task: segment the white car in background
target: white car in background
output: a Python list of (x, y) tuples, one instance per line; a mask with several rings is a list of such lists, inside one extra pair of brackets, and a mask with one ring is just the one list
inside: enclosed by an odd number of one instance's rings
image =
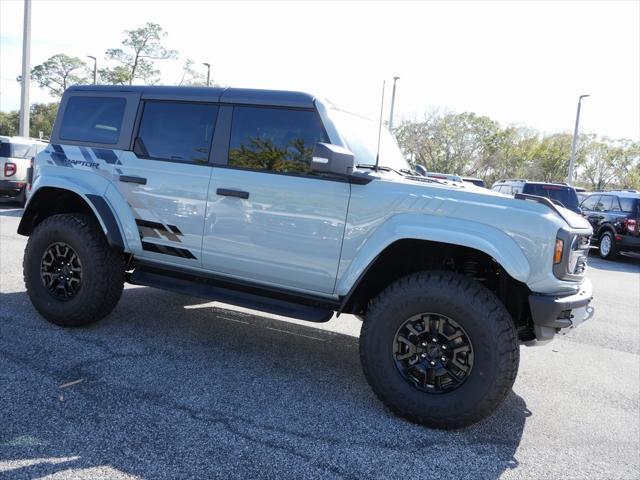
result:
[(12, 136), (0, 136), (0, 197), (8, 197), (15, 198), (23, 207), (26, 201), (27, 177), (32, 158), (46, 147), (47, 143), (39, 140), (26, 137)]

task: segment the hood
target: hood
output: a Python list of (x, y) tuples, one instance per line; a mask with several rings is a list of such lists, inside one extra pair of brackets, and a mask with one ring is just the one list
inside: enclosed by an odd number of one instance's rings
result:
[[(549, 213), (558, 218), (570, 227), (576, 229), (588, 229), (592, 228), (587, 220), (580, 215), (566, 208), (554, 204), (544, 197), (530, 195), (526, 198), (518, 198), (465, 182), (457, 182), (446, 180), (427, 179), (423, 177), (406, 176), (402, 177), (394, 172), (386, 172), (380, 171), (375, 174), (384, 180), (419, 187), (427, 188), (434, 187), (450, 192), (452, 196), (457, 196), (455, 192), (460, 192), (457, 194), (468, 198), (469, 194), (477, 197), (478, 202), (505, 204), (505, 202), (515, 209), (535, 210)], [(528, 205), (522, 205), (524, 201)]]

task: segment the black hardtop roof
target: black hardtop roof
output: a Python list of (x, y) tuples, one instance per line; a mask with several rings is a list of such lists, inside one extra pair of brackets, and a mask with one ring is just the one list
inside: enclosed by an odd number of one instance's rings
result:
[(307, 93), (291, 91), (236, 88), (204, 87), (196, 86), (158, 86), (134, 85), (130, 86), (124, 85), (76, 85), (67, 89), (66, 94), (75, 92), (126, 93), (139, 93), (144, 98), (153, 98), (177, 100), (195, 100), (254, 105), (267, 105), (303, 108), (313, 108), (315, 96)]

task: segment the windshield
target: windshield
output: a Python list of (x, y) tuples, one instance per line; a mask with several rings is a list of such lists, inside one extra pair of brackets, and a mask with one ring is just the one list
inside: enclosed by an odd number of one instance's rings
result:
[[(329, 109), (329, 115), (346, 143), (347, 148), (353, 152), (357, 165), (375, 165), (376, 157), (379, 127), (377, 123), (361, 116), (336, 109)], [(394, 138), (386, 128), (382, 128), (380, 139), (380, 146), (379, 165), (396, 170), (410, 170), (410, 166), (400, 150)]]
[(567, 186), (543, 184), (526, 183), (523, 189), (523, 193), (546, 197), (559, 202), (568, 209), (577, 210), (579, 204), (577, 195), (574, 189)]

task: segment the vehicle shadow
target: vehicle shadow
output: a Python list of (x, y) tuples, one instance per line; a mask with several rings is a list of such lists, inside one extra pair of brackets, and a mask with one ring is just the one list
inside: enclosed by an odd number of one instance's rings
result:
[(607, 260), (600, 258), (596, 250), (592, 249), (589, 254), (588, 263), (588, 268), (597, 270), (632, 273), (640, 272), (640, 256), (636, 253), (623, 253), (614, 260)]
[(5, 199), (0, 199), (0, 216), (21, 217), (23, 213), (23, 209), (16, 203), (12, 201)]
[(361, 373), (356, 337), (222, 308), (197, 299), (146, 288), (127, 288), (116, 310), (105, 320), (84, 328), (65, 329), (50, 325), (37, 315), (24, 292), (0, 294), (0, 383), (2, 387), (0, 415), (0, 463), (13, 478), (29, 478), (55, 474), (62, 476), (108, 470), (107, 477), (135, 475), (145, 478), (210, 477), (241, 478), (287, 477), (322, 478), (496, 478), (519, 464), (515, 457), (529, 412), (523, 399), (512, 392), (493, 416), (467, 429), (449, 432), (428, 429), (407, 422), (389, 413), (374, 396)]

